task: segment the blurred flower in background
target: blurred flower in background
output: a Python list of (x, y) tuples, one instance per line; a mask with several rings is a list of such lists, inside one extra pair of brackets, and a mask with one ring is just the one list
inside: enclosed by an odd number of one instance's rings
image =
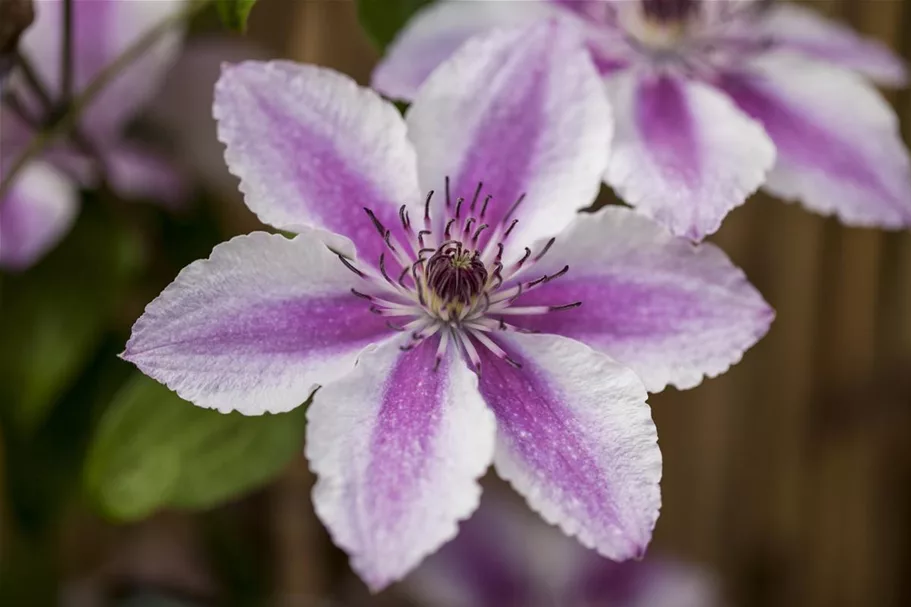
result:
[(405, 595), (412, 597), (420, 607), (720, 607), (722, 603), (718, 583), (710, 573), (694, 565), (650, 555), (641, 561), (612, 562), (566, 538), (555, 528), (530, 515), (525, 509), (488, 490), (477, 513), (462, 525), (458, 537), (434, 555), (403, 584)]
[(187, 42), (174, 66), (170, 69), (159, 94), (150, 108), (150, 117), (154, 124), (169, 141), (178, 161), (198, 178), (207, 189), (218, 195), (220, 199), (239, 199), (237, 178), (230, 174), (224, 160), (224, 146), (217, 138), (215, 120), (212, 115), (213, 96), (216, 83), (225, 64), (238, 63), (245, 60), (265, 60), (273, 58), (270, 53), (247, 38), (222, 34), (210, 34), (195, 37)]
[(434, 66), (472, 36), (489, 29), (553, 18), (572, 23), (608, 85), (617, 120), (612, 159), (604, 178), (626, 202), (680, 234), (698, 240), (718, 229), (725, 215), (762, 185), (772, 194), (788, 200), (799, 200), (812, 211), (835, 215), (849, 225), (901, 228), (911, 226), (911, 166), (894, 111), (863, 75), (887, 85), (905, 84), (905, 69), (901, 60), (880, 44), (861, 39), (848, 29), (827, 21), (804, 7), (761, 0), (654, 0), (446, 1), (424, 8), (400, 34), (373, 75), (374, 88), (394, 98), (411, 99)]
[[(165, 158), (125, 137), (126, 128), (152, 98), (179, 50), (184, 28), (177, 26), (170, 31), (128, 69), (122, 72), (81, 111), (78, 124), (68, 139), (58, 143), (16, 175), (9, 193), (0, 203), (0, 266), (10, 269), (24, 269), (35, 262), (67, 233), (77, 213), (80, 187), (94, 188), (105, 182), (119, 197), (157, 200), (166, 205), (181, 202), (186, 190), (180, 173)], [(22, 60), (14, 70), (4, 93), (0, 131), (0, 178), (4, 178), (36, 133), (62, 120), (79, 94), (152, 25), (181, 9), (185, 0), (129, 1), (110, 0), (74, 0), (71, 27), (71, 53), (65, 53), (63, 0), (41, 0), (36, 6), (36, 20), (20, 39)]]

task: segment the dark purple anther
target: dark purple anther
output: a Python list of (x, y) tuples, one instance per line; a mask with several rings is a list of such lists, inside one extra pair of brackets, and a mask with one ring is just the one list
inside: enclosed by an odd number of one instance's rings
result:
[(446, 303), (452, 303), (459, 302), (466, 305), (470, 304), (483, 290), (487, 282), (488, 272), (477, 251), (473, 251), (463, 248), (462, 243), (450, 243), (440, 248), (427, 262), (426, 273), (426, 281), (429, 288)]
[(698, 9), (700, 0), (642, 0), (643, 10), (646, 16), (650, 19), (661, 22), (677, 22), (685, 20)]

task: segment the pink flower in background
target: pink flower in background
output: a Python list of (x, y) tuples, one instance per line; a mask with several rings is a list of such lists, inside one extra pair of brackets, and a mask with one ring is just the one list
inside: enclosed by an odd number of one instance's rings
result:
[(432, 75), (403, 119), (394, 106), (337, 72), (288, 62), (247, 62), (225, 68), (215, 92), (215, 114), (229, 169), (240, 178), (247, 205), (265, 222), (298, 236), (253, 233), (217, 246), (209, 258), (189, 265), (137, 321), (123, 357), (198, 406), (253, 415), (295, 409), (319, 387), (308, 413), (306, 456), (320, 479), (313, 493), (316, 511), (370, 588), (379, 589), (400, 578), (457, 533), (457, 522), (471, 515), (481, 492), (476, 480), (492, 464), (543, 517), (611, 559), (641, 556), (658, 515), (661, 459), (645, 390), (696, 386), (704, 376), (721, 374), (767, 331), (773, 312), (719, 249), (674, 238), (653, 222), (620, 207), (581, 216), (575, 211), (592, 203), (608, 161), (612, 122), (600, 79), (573, 34), (551, 23), (530, 29), (498, 32), (467, 45)]
[(374, 74), (373, 87), (392, 98), (412, 99), (431, 70), (471, 36), (495, 28), (555, 18), (571, 23), (604, 79), (613, 104), (617, 124), (611, 161), (603, 177), (631, 206), (669, 227), (674, 233), (698, 240), (718, 229), (725, 215), (763, 184), (768, 192), (788, 200), (798, 200), (815, 213), (834, 214), (849, 225), (901, 228), (911, 225), (911, 175), (907, 151), (901, 140), (896, 116), (890, 106), (863, 76), (888, 85), (904, 85), (906, 71), (901, 61), (885, 48), (796, 5), (758, 0), (578, 0), (528, 1), (442, 0), (422, 10), (399, 36)]
[[(79, 124), (81, 133), (103, 161), (111, 187), (125, 197), (147, 197), (173, 203), (183, 195), (183, 183), (166, 160), (124, 139), (124, 128), (150, 100), (179, 48), (182, 32), (178, 28), (165, 37), (119, 77), (85, 110)], [(85, 151), (75, 146), (61, 144), (20, 173), (9, 195), (0, 202), (0, 267), (22, 270), (35, 262), (67, 233), (78, 211), (78, 188), (97, 186), (98, 175)], [(185, 0), (75, 0), (73, 15), (73, 87), (76, 95), (146, 30), (182, 7)], [(30, 61), (53, 100), (59, 99), (61, 90), (62, 0), (41, 0), (36, 3), (36, 23), (21, 38), (20, 50)], [(8, 106), (2, 108), (0, 136), (0, 179), (34, 134), (34, 126), (45, 122), (52, 113), (25, 83), (22, 71), (14, 71), (8, 83), (9, 92), (17, 97), (28, 120)]]
[(722, 607), (718, 581), (708, 572), (691, 564), (651, 556), (642, 561), (613, 562), (585, 549), (506, 501), (486, 493), (480, 507), (471, 519), (461, 525), (459, 536), (419, 568), (405, 583), (406, 594), (422, 607)]

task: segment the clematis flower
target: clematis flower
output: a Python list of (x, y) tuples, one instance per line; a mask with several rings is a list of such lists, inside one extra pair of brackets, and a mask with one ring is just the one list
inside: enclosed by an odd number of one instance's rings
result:
[(136, 322), (122, 357), (198, 406), (253, 415), (293, 409), (315, 392), (308, 414), (306, 455), (319, 478), (313, 494), (316, 511), (369, 587), (377, 590), (400, 578), (451, 537), (479, 502), (478, 479), (492, 463), (543, 517), (611, 559), (641, 556), (658, 515), (661, 460), (645, 391), (673, 383), (687, 388), (723, 371), (767, 330), (772, 311), (718, 249), (676, 239), (647, 219), (619, 207), (586, 216), (575, 212), (595, 199), (608, 158), (611, 112), (596, 72), (572, 34), (550, 23), (527, 30), (499, 31), (467, 45), (433, 74), (403, 119), (394, 106), (335, 71), (287, 62), (248, 62), (226, 67), (216, 87), (214, 111), (229, 168), (240, 180), (246, 203), (263, 221), (298, 236), (255, 233), (230, 240), (182, 271)]
[(613, 156), (603, 178), (629, 205), (669, 227), (676, 234), (698, 240), (718, 229), (725, 215), (763, 184), (767, 192), (787, 200), (797, 200), (814, 212), (835, 216), (848, 225), (899, 228), (911, 226), (911, 171), (894, 112), (864, 76), (887, 85), (905, 84), (903, 63), (881, 44), (861, 39), (845, 27), (829, 22), (800, 6), (763, 0), (579, 0), (525, 1), (442, 0), (423, 9), (401, 33), (374, 74), (373, 87), (390, 97), (411, 100), (431, 70), (470, 37), (493, 28), (559, 17), (570, 23), (586, 46), (609, 91), (617, 121)]
[[(67, 233), (78, 211), (78, 187), (96, 187), (99, 176), (85, 147), (90, 147), (104, 164), (111, 187), (124, 197), (147, 197), (173, 203), (183, 196), (182, 181), (166, 160), (122, 137), (125, 127), (151, 98), (179, 48), (182, 32), (173, 30), (112, 83), (83, 111), (79, 125), (85, 146), (59, 145), (17, 177), (10, 194), (0, 202), (0, 267), (22, 270), (35, 262)], [(73, 90), (78, 93), (152, 25), (181, 8), (185, 0), (75, 0), (73, 6)], [(54, 104), (62, 95), (63, 1), (41, 0), (36, 3), (36, 20), (20, 39), (20, 51), (30, 61)], [(4, 103), (0, 117), (0, 179), (41, 125), (53, 120), (60, 108), (47, 106), (29, 87), (21, 70), (12, 72), (7, 92), (18, 100), (15, 107)]]
[(649, 557), (643, 561), (613, 562), (584, 549), (502, 499), (492, 499), (486, 493), (479, 509), (471, 519), (462, 525), (459, 536), (419, 568), (405, 583), (406, 593), (424, 607), (721, 607), (721, 593), (716, 579), (707, 571), (692, 564), (666, 558)]

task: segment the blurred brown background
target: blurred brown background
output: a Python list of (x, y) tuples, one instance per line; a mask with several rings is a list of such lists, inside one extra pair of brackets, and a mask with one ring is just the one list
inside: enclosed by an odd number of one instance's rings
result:
[[(784, 203), (759, 196), (732, 214), (715, 240), (742, 268), (779, 313), (770, 334), (727, 374), (685, 394), (671, 390), (651, 398), (665, 460), (664, 505), (653, 549), (705, 564), (720, 573), (730, 605), (737, 607), (911, 607), (911, 234), (847, 228)], [(310, 508), (309, 491), (312, 480), (302, 457), (275, 485), (241, 503), (204, 516), (164, 514), (136, 528), (113, 530), (89, 519), (72, 527), (73, 573), (95, 580), (98, 570), (140, 572), (139, 577), (203, 595), (211, 588), (217, 567), (254, 568), (270, 581), (277, 605), (320, 607), (321, 599), (349, 583), (343, 556), (333, 550)], [(253, 13), (250, 36), (276, 54), (339, 69), (366, 83), (377, 56), (357, 25), (353, 3), (345, 0), (262, 0)], [(880, 38), (911, 58), (911, 0), (841, 0), (812, 2), (815, 9), (843, 18), (863, 33)], [(889, 95), (900, 112), (906, 134), (911, 134), (911, 92)], [(364, 605), (399, 605), (394, 595), (362, 600)], [(226, 563), (210, 563), (201, 552), (214, 544)], [(239, 548), (224, 537), (227, 529), (246, 535)], [(248, 216), (238, 209), (238, 232), (248, 229)]]

